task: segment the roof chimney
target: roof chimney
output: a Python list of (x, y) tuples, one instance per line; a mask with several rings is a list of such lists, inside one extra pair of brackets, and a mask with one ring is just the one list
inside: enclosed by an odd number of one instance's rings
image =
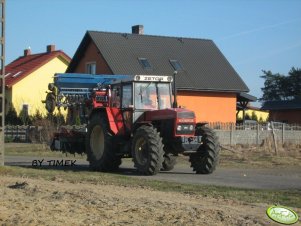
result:
[(30, 46), (29, 48), (24, 50), (24, 56), (28, 56), (31, 55), (31, 51)]
[(140, 35), (144, 34), (144, 26), (142, 25), (136, 25), (132, 26), (132, 34), (140, 34)]
[(47, 53), (51, 53), (51, 52), (55, 51), (55, 45), (47, 45)]

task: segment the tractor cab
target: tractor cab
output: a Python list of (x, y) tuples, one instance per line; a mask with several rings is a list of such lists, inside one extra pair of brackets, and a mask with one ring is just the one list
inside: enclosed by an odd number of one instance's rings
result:
[(151, 124), (155, 126), (165, 139), (169, 139), (169, 141), (175, 143), (173, 139), (182, 136), (189, 137), (194, 136), (196, 123), (194, 112), (187, 109), (179, 108), (172, 108), (172, 91), (171, 84), (173, 80), (171, 76), (159, 76), (137, 75), (128, 80), (117, 81), (109, 86), (108, 87), (111, 91), (111, 110), (118, 127), (117, 135), (125, 136), (123, 135), (131, 136), (136, 129), (143, 124)]
[(131, 79), (113, 82), (109, 87), (111, 91), (111, 102), (110, 106), (113, 108), (118, 108), (124, 111), (130, 111), (133, 113), (132, 122), (133, 123), (137, 122), (144, 113), (148, 111), (160, 110), (164, 109), (171, 108), (172, 104), (172, 92), (171, 88), (172, 76), (158, 76), (136, 75)]

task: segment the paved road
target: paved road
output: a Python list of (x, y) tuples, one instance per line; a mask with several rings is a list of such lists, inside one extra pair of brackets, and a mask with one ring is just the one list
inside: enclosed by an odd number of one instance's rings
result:
[[(251, 169), (223, 168), (219, 167), (213, 174), (207, 175), (198, 175), (193, 173), (188, 163), (185, 165), (181, 164), (177, 165), (174, 170), (167, 172), (161, 172), (154, 176), (142, 176), (136, 173), (136, 171), (133, 167), (133, 163), (129, 159), (125, 159), (118, 172), (122, 175), (125, 175), (129, 177), (142, 178), (144, 179), (177, 182), (191, 184), (219, 185), (244, 188), (267, 189), (301, 189), (301, 169)], [(41, 161), (44, 160), (41, 165), (45, 168), (49, 167), (49, 160), (62, 160), (62, 158), (17, 156), (6, 156), (5, 163), (6, 165), (25, 166), (32, 166), (33, 159)], [(89, 170), (88, 166), (88, 162), (82, 159), (76, 159), (75, 166), (56, 167), (51, 167), (59, 170), (63, 169), (82, 170)], [(63, 160), (75, 160), (73, 157), (64, 157)], [(67, 164), (71, 164), (71, 161), (68, 161)]]

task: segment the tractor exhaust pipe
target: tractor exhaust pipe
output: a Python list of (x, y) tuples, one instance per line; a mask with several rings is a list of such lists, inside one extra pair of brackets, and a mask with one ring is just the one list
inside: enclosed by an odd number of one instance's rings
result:
[(177, 96), (176, 83), (176, 79), (177, 71), (175, 70), (173, 74), (173, 83), (174, 97), (173, 108), (177, 108), (178, 107), (177, 100)]

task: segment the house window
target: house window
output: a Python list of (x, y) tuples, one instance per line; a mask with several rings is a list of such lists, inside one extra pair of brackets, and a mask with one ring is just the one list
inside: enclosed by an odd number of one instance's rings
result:
[(183, 67), (182, 66), (178, 60), (170, 60), (169, 59), (170, 63), (174, 69), (174, 70), (179, 71), (183, 70)]
[(96, 63), (94, 62), (90, 62), (92, 63), (87, 63), (86, 66), (86, 73), (91, 74), (96, 74)]
[(143, 69), (148, 70), (152, 69), (152, 68), (147, 58), (138, 58), (139, 63), (140, 63), (143, 68)]

